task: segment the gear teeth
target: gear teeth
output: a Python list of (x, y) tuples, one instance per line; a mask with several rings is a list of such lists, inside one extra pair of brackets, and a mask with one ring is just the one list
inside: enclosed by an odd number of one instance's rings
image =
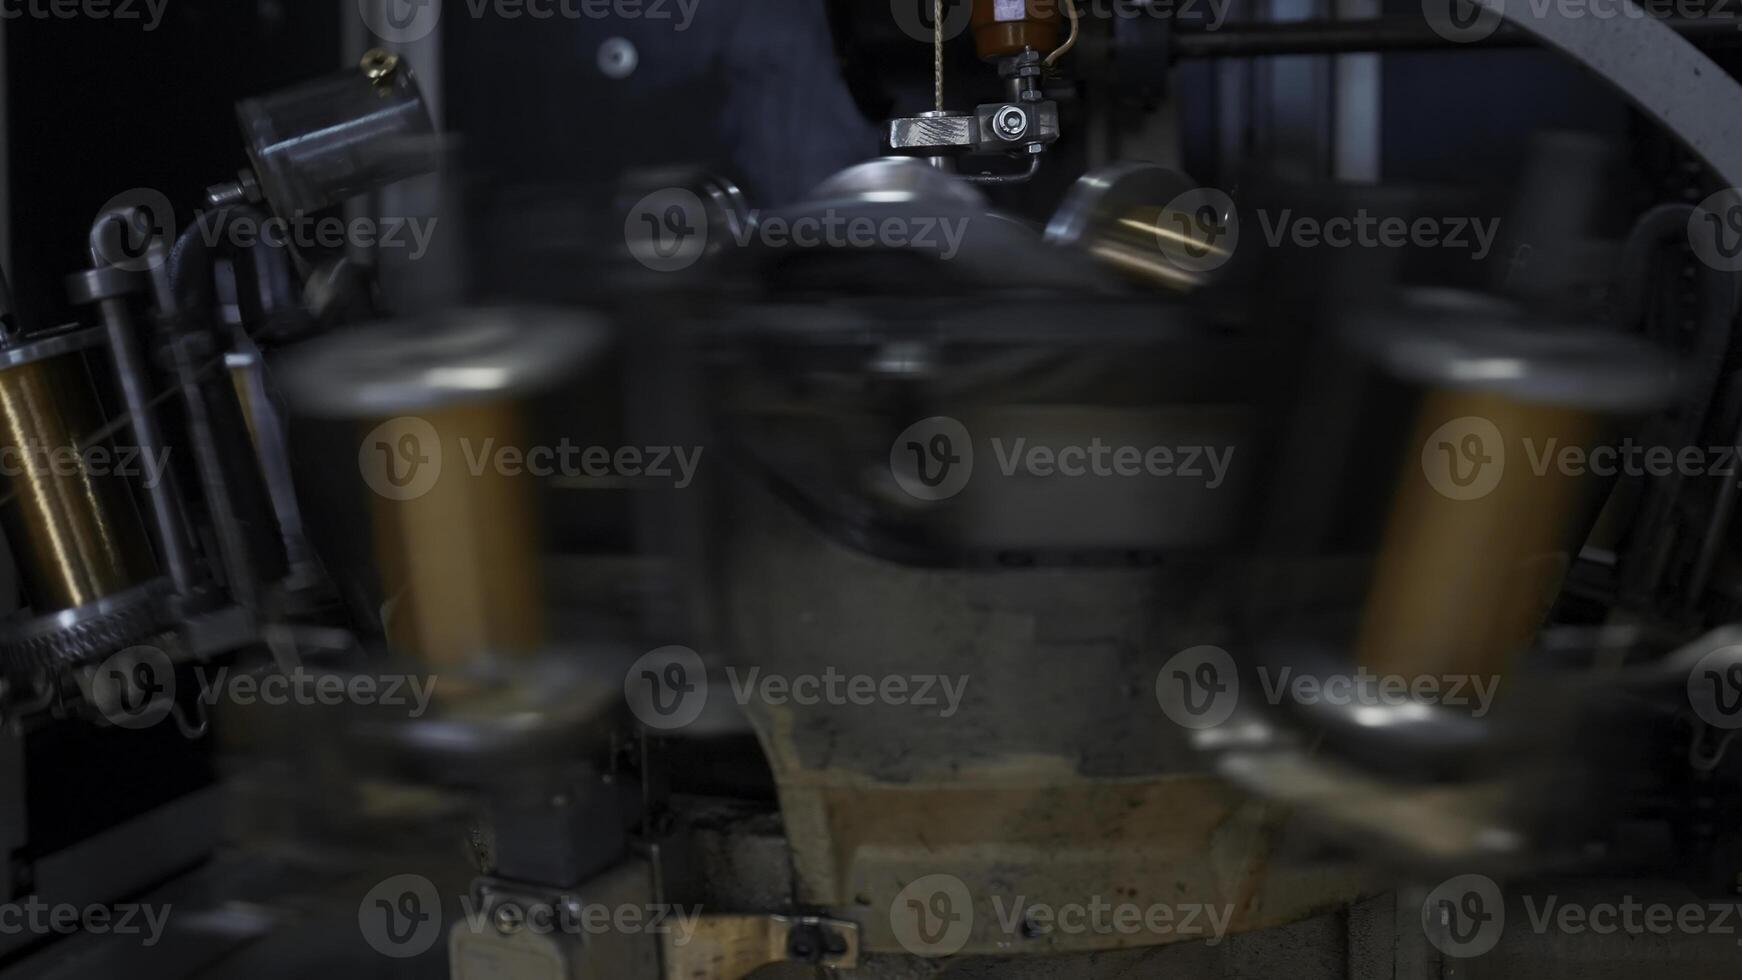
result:
[[(0, 628), (0, 666), (11, 671), (72, 668), (95, 661), (129, 645), (140, 642), (161, 631), (164, 623), (156, 601), (161, 590), (147, 589), (135, 601), (109, 612), (51, 632), (19, 634), (24, 630)], [(31, 620), (18, 625), (28, 630)]]

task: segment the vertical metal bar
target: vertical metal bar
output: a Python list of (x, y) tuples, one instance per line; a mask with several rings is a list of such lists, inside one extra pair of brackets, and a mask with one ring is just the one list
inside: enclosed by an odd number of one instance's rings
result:
[[(146, 365), (132, 315), (125, 298), (111, 297), (100, 301), (99, 306), (124, 407), (128, 414), (136, 445), (145, 459), (160, 460), (166, 444), (154, 413)], [(160, 478), (146, 488), (156, 542), (171, 582), (179, 594), (186, 595), (197, 585), (197, 577), (172, 470), (165, 468)]]
[(230, 595), (242, 608), (253, 609), (258, 607), (257, 584), (254, 579), (255, 566), (235, 509), (223, 452), (219, 446), (203, 384), (203, 374), (214, 364), (222, 371), (223, 361), (221, 355), (214, 360), (212, 347), (204, 334), (184, 333), (170, 339), (168, 345), (173, 370), (187, 416), (188, 437), (225, 570)]
[(943, 0), (935, 0), (933, 13), (934, 21), (934, 84), (935, 110), (940, 112), (944, 111), (944, 40), (943, 23), (944, 19)]
[[(1333, 176), (1341, 182), (1376, 184), (1380, 178), (1381, 150), (1381, 55), (1369, 54), (1337, 54), (1333, 66)], [(1342, 20), (1376, 17), (1381, 13), (1379, 0), (1336, 0), (1336, 16)]]

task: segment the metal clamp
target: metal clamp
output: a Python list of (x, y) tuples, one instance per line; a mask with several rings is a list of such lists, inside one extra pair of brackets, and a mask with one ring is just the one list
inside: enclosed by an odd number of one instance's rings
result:
[(757, 915), (712, 915), (700, 917), (688, 943), (666, 942), (664, 972), (671, 980), (703, 976), (724, 980), (737, 980), (765, 966), (786, 961), (804, 962), (835, 968), (855, 968), (858, 964), (860, 944), (859, 927), (855, 923), (813, 916)]

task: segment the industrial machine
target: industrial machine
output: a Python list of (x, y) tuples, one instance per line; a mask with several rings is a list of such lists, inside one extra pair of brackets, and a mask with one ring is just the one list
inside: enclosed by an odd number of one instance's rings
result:
[[(123, 185), (78, 236), (89, 261), (52, 285), (78, 319), (56, 326), (0, 295), (0, 513), (16, 596), (0, 619), (0, 977), (447, 977), (458, 980), (1020, 977), (1732, 976), (1742, 958), (1742, 758), (1742, 552), (1738, 548), (1742, 398), (1734, 333), (1742, 255), (1742, 137), (1731, 12), (1429, 0), (1417, 10), (1074, 0), (896, 0), (891, 4), (410, 4), (365, 0), (343, 15), (367, 49), (338, 72), (269, 94), (237, 91), (232, 147), (200, 201)], [(1462, 115), (1417, 100), (1471, 98)]]

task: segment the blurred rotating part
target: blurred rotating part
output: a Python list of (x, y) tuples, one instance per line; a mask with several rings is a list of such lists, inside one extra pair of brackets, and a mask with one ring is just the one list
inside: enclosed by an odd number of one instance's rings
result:
[[(1307, 588), (1265, 615), (1275, 634), (1257, 644), (1260, 666), (1313, 678), (1319, 686), (1364, 673), (1403, 682), (1395, 696), (1287, 699), (1272, 708), (1265, 720), (1314, 744), (1314, 759), (1249, 755), (1229, 772), (1236, 782), (1262, 794), (1319, 804), (1336, 796), (1322, 787), (1360, 782), (1377, 796), (1405, 798), (1402, 786), (1432, 779), (1473, 792), (1468, 827), (1504, 827), (1508, 849), (1523, 839), (1500, 815), (1529, 788), (1531, 774), (1556, 767), (1557, 739), (1572, 728), (1537, 724), (1577, 710), (1578, 689), (1565, 676), (1546, 683), (1531, 658), (1572, 565), (1611, 492), (1600, 475), (1534, 461), (1574, 450), (1585, 458), (1664, 405), (1677, 384), (1674, 362), (1645, 342), (1573, 323), (1537, 320), (1517, 304), (1489, 295), (1443, 288), (1407, 291), (1395, 306), (1358, 316), (1342, 330), (1352, 366), (1333, 375), (1345, 397), (1301, 422), (1320, 442), (1295, 468), (1301, 478), (1287, 491), (1310, 500), (1359, 480), (1340, 494), (1342, 541), (1365, 541), (1371, 562), (1330, 590)], [(1454, 685), (1488, 690), (1495, 700), (1445, 694)], [(1475, 848), (1481, 834), (1446, 834)], [(1342, 816), (1358, 823), (1367, 818), (1350, 810)], [(1418, 851), (1441, 846), (1418, 839)]]
[(704, 267), (721, 257), (732, 243), (748, 239), (757, 222), (743, 190), (728, 179), (695, 168), (660, 168), (637, 171), (627, 176), (619, 186), (613, 212), (621, 218), (626, 254), (640, 265), (660, 273), (679, 272), (701, 263)]
[(28, 610), (0, 625), (0, 657), (8, 666), (30, 668), (83, 662), (150, 635), (163, 625), (157, 600), (167, 591), (124, 469), (125, 456), (114, 447), (85, 355), (101, 345), (101, 329), (46, 334), (0, 350), (0, 477), (7, 492), (0, 516), (13, 547)]
[(1678, 382), (1675, 362), (1642, 340), (1577, 323), (1539, 318), (1518, 304), (1489, 294), (1449, 289), (1413, 289), (1391, 306), (1355, 315), (1339, 329), (1344, 355), (1319, 365), (1335, 395), (1301, 409), (1288, 486), (1277, 489), (1280, 515), (1302, 500), (1333, 510), (1320, 524), (1276, 538), (1291, 553), (1313, 556), (1254, 604), (1252, 618), (1264, 624), (1247, 669), (1252, 675), (1295, 677), (1269, 705), (1247, 704), (1234, 721), (1195, 739), (1227, 779), (1255, 795), (1308, 810), (1343, 838), (1392, 851), (1404, 861), (1498, 869), (1556, 852), (1567, 838), (1564, 812), (1542, 792), (1562, 789), (1579, 754), (1567, 743), (1588, 734), (1587, 715), (1617, 678), (1560, 668), (1543, 653), (1555, 601), (1614, 488), (1603, 472), (1553, 465), (1565, 450), (1586, 460), (1666, 404)]
[(1381, 544), (1356, 650), (1360, 664), (1406, 676), (1446, 675), (1501, 676), (1530, 644), (1593, 517), (1590, 482), (1553, 468), (1533, 473), (1527, 446), (1602, 446), (1620, 422), (1660, 408), (1675, 389), (1676, 373), (1666, 358), (1643, 342), (1565, 325), (1531, 323), (1514, 305), (1478, 294), (1449, 290), (1417, 290), (1396, 313), (1362, 321), (1353, 329), (1353, 343), (1369, 352), (1381, 369), (1418, 391), (1417, 417)]
[(847, 168), (829, 177), (815, 188), (809, 196), (811, 200), (893, 204), (927, 201), (953, 203), (963, 207), (982, 210), (990, 205), (980, 190), (921, 160), (910, 157), (880, 157)]
[[(1222, 227), (1231, 217), (1215, 202), (1226, 195), (1202, 188), (1181, 172), (1150, 163), (1121, 163), (1092, 171), (1077, 181), (1045, 231), (1048, 243), (1082, 252), (1101, 265), (1129, 279), (1175, 292), (1191, 292), (1209, 283), (1215, 270), (1232, 257), (1229, 242), (1219, 242), (1203, 229)], [(1196, 213), (1209, 207), (1215, 215)]]
[(490, 447), (525, 447), (528, 439), (527, 398), (580, 375), (582, 366), (604, 347), (606, 330), (587, 317), (561, 312), (517, 309), (479, 309), (384, 324), (318, 343), (298, 352), (283, 374), (294, 411), (310, 418), (351, 422), (359, 438), (349, 459), (332, 461), (336, 468), (358, 467), (367, 486), (376, 567), (382, 581), (383, 624), (391, 649), (432, 670), (460, 673), (468, 667), (533, 656), (547, 643), (535, 478), (469, 462)]
[(535, 398), (562, 384), (578, 384), (606, 346), (607, 330), (587, 316), (562, 311), (502, 308), (461, 310), (380, 325), (321, 341), (294, 354), (281, 373), (293, 413), (332, 431), (328, 472), (360, 471), (368, 523), (387, 654), (433, 682), (431, 709), (419, 717), (360, 710), (346, 721), (359, 749), (356, 765), (419, 782), (467, 785), (491, 783), (596, 749), (611, 729), (610, 714), (621, 705), (621, 667), (564, 647), (549, 636), (542, 545), (547, 533), (539, 512), (540, 475), (496, 464), (496, 449), (526, 449), (538, 415)]
[[(1025, 221), (993, 209), (981, 190), (915, 157), (881, 157), (848, 167), (824, 180), (804, 200), (762, 215), (764, 225), (815, 229), (829, 247), (785, 247), (760, 235), (745, 252), (747, 261), (770, 282), (811, 290), (838, 289), (919, 298), (913, 287), (916, 276), (925, 276), (936, 290), (992, 290), (1005, 297), (1016, 291), (1071, 290), (1107, 291), (1110, 286), (1090, 262), (1047, 247), (1038, 233)], [(857, 244), (847, 232), (853, 228), (863, 235)], [(832, 226), (835, 236), (822, 235)]]

